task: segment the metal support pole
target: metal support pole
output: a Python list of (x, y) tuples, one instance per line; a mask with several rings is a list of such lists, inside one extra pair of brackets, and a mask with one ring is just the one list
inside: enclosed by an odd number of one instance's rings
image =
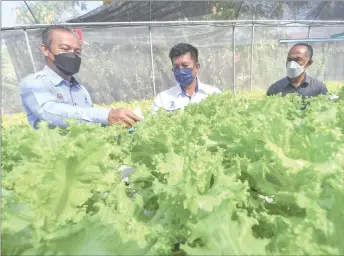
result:
[(152, 37), (151, 28), (149, 25), (149, 35), (150, 47), (151, 63), (152, 74), (153, 88), (153, 92), (155, 98), (156, 96), (156, 91), (155, 76), (154, 59), (153, 48)]
[(236, 50), (235, 47), (236, 49), (235, 38), (235, 26), (233, 26), (233, 38), (232, 36), (233, 42), (233, 92), (235, 95), (236, 91), (236, 72), (235, 55)]
[(28, 9), (33, 18), (38, 25), (40, 23), (37, 19), (33, 13), (31, 9), (25, 0), (24, 2)]
[(26, 40), (27, 46), (29, 53), (29, 54), (33, 67), (35, 73), (37, 72), (35, 67), (35, 63), (33, 57), (33, 56), (30, 45), (28, 35), (26, 30), (24, 30), (24, 32)]
[(253, 65), (253, 58), (254, 44), (255, 28), (253, 24), (252, 28), (251, 45), (251, 51), (250, 68), (250, 90), (252, 96), (252, 81)]

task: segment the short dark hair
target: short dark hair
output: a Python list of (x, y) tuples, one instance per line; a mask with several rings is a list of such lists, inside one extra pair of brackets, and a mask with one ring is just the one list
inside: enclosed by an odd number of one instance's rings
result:
[(196, 62), (198, 62), (198, 52), (197, 48), (189, 44), (181, 43), (172, 47), (172, 48), (169, 53), (169, 57), (173, 63), (173, 59), (177, 57), (182, 56), (188, 53), (189, 52), (191, 56), (192, 59)]
[(51, 46), (52, 35), (52, 31), (55, 30), (62, 30), (73, 33), (73, 29), (71, 27), (60, 25), (53, 25), (46, 28), (42, 31), (42, 44), (43, 44), (49, 47)]
[(308, 54), (310, 58), (311, 60), (313, 56), (313, 47), (310, 45), (306, 43), (298, 43), (294, 45), (293, 45), (291, 49), (297, 46), (303, 46), (307, 47), (308, 51)]

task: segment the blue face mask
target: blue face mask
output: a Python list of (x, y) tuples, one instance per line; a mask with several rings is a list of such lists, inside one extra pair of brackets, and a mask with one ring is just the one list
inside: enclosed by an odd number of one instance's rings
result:
[(174, 76), (176, 80), (181, 86), (181, 87), (185, 88), (189, 86), (194, 80), (195, 78), (192, 74), (193, 68), (173, 68)]

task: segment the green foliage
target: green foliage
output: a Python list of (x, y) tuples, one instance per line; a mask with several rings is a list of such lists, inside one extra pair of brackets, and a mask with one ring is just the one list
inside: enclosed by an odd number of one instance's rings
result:
[(3, 46), (1, 50), (1, 67), (2, 75), (1, 79), (2, 99), (2, 111), (11, 113), (22, 110), (18, 90), (18, 83), (14, 67), (10, 56), (7, 47)]
[[(342, 240), (344, 227), (342, 206), (344, 195), (344, 128), (344, 105), (342, 100), (330, 101), (324, 95), (303, 102), (297, 95), (290, 95), (284, 98), (245, 94), (233, 95), (228, 92), (210, 97), (200, 104), (188, 106), (184, 112), (168, 113), (161, 111), (156, 115), (148, 114), (142, 122), (135, 126), (135, 131), (132, 135), (120, 127), (102, 127), (94, 125), (72, 123), (68, 129), (50, 129), (43, 123), (38, 132), (27, 126), (12, 125), (3, 130), (2, 159), (2, 255), (163, 255), (176, 254), (199, 255), (312, 255), (316, 254), (343, 255), (344, 251)], [(130, 176), (129, 183), (122, 183), (119, 168), (123, 165), (136, 167), (136, 172)], [(305, 110), (300, 110), (304, 104), (308, 104)], [(179, 240), (179, 247), (172, 250)]]
[(324, 82), (326, 85), (330, 93), (335, 93), (339, 91), (343, 88), (344, 88), (344, 81), (324, 81)]
[(77, 11), (73, 8), (77, 5), (80, 5), (79, 1), (40, 1), (32, 3), (33, 2), (27, 2), (33, 14), (37, 20), (37, 22), (36, 21), (28, 9), (26, 5), (16, 8), (16, 12), (18, 21), (16, 22), (23, 24), (33, 24), (37, 23), (45, 24), (53, 24), (59, 22), (63, 22), (72, 16), (77, 14)]

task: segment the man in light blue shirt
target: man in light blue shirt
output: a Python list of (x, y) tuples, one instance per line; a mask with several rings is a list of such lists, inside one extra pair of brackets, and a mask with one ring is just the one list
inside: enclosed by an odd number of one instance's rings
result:
[(47, 60), (47, 64), (42, 71), (30, 75), (23, 79), (19, 84), (21, 97), (27, 116), (28, 122), (37, 130), (39, 121), (47, 121), (51, 127), (67, 127), (66, 120), (74, 118), (80, 122), (97, 123), (105, 125), (121, 124), (128, 128), (141, 119), (138, 116), (126, 109), (118, 109), (94, 108), (91, 98), (87, 90), (72, 76), (79, 71), (81, 60), (81, 42), (69, 27), (54, 25), (44, 30), (42, 36), (42, 42), (41, 49)]
[(187, 104), (198, 103), (212, 94), (222, 92), (218, 89), (209, 85), (201, 83), (197, 76), (197, 74), (200, 68), (200, 64), (198, 61), (198, 49), (191, 45), (182, 43), (174, 46), (170, 51), (169, 56), (171, 60), (173, 67), (172, 69), (177, 85), (158, 94), (154, 101), (153, 108), (153, 112), (157, 112), (160, 108), (164, 108), (167, 111), (173, 111), (186, 108)]

